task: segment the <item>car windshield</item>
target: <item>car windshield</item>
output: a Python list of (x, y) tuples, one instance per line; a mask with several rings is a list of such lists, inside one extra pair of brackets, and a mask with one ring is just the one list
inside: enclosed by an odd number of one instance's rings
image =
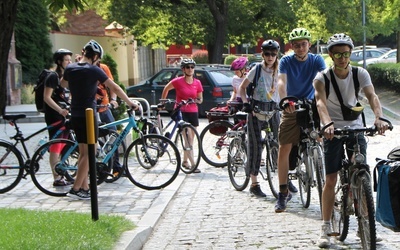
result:
[(215, 82), (217, 82), (219, 85), (228, 86), (232, 84), (232, 79), (234, 75), (234, 73), (233, 71), (225, 70), (220, 70), (222, 71), (214, 70), (216, 71), (211, 71), (209, 72), (212, 78), (214, 78)]

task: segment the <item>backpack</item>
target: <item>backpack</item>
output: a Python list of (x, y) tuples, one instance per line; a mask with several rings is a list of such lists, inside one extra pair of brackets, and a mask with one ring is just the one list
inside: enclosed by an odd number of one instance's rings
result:
[(45, 82), (48, 77), (51, 73), (56, 73), (52, 71), (47, 69), (44, 69), (39, 75), (32, 93), (36, 94), (35, 95), (35, 103), (37, 111), (40, 112), (44, 113), (45, 111), (44, 92)]
[[(246, 93), (250, 100), (253, 100), (252, 99), (253, 95), (256, 84), (257, 84), (260, 77), (262, 65), (263, 64), (259, 63), (255, 65), (256, 69), (255, 76), (252, 82), (248, 85), (246, 89)], [(255, 104), (251, 101), (252, 105)]]

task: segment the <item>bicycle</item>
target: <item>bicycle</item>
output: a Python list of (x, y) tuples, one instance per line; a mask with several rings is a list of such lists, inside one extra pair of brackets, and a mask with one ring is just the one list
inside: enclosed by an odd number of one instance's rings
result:
[[(193, 173), (197, 169), (200, 162), (201, 146), (200, 138), (196, 128), (182, 119), (181, 107), (184, 105), (190, 105), (195, 103), (194, 99), (184, 100), (178, 103), (174, 100), (168, 99), (160, 99), (161, 104), (151, 106), (152, 111), (155, 112), (155, 116), (151, 118), (153, 122), (153, 127), (149, 129), (149, 133), (158, 134), (164, 134), (164, 136), (174, 141), (174, 143), (178, 149), (180, 155), (189, 160), (190, 166), (184, 164), (188, 161), (183, 161), (179, 168), (185, 173), (189, 174)], [(159, 110), (166, 104), (177, 104), (171, 114), (171, 118), (166, 126), (164, 128)], [(172, 129), (168, 128), (173, 124)]]
[(300, 100), (295, 97), (289, 96), (282, 99), (280, 103), (280, 108), (283, 109), (285, 103), (292, 101), (297, 107), (296, 112), (304, 112), (303, 122), (300, 126), (301, 131), (300, 136), (300, 140), (297, 146), (297, 157), (295, 173), (289, 173), (289, 179), (298, 179), (299, 187), (300, 199), (304, 208), (308, 208), (311, 202), (311, 188), (317, 187), (320, 207), (320, 211), (322, 211), (322, 191), (325, 184), (325, 166), (322, 146), (320, 142), (320, 135), (317, 129), (318, 124), (315, 124), (314, 117), (314, 112), (312, 106), (312, 102), (309, 100)]
[[(200, 134), (201, 145), (202, 145), (201, 151), (201, 155), (203, 159), (209, 164), (215, 167), (224, 167), (228, 165), (228, 153), (230, 145), (229, 138), (226, 133), (228, 131), (237, 131), (243, 129), (246, 124), (246, 119), (237, 119), (235, 124), (228, 119), (236, 116), (232, 114), (224, 112), (212, 112), (210, 111), (206, 113), (211, 122), (205, 127)], [(243, 104), (239, 102), (231, 102), (227, 105), (234, 108), (241, 106)]]
[[(29, 151), (26, 142), (32, 138), (49, 129), (58, 129), (54, 136), (56, 138), (67, 131), (67, 127), (62, 121), (58, 121), (43, 128), (26, 137), (25, 138), (16, 120), (27, 118), (25, 114), (18, 114), (16, 115), (3, 115), (3, 119), (8, 121), (10, 125), (14, 127), (16, 132), (17, 133), (9, 138), (15, 141), (15, 143), (0, 139), (0, 193), (4, 193), (9, 191), (16, 187), (21, 180), (22, 179), (26, 179), (26, 176), (30, 174), (30, 165), (37, 166), (37, 162), (33, 161), (33, 158), (31, 159)], [(22, 151), (17, 148), (18, 143), (22, 145)], [(54, 179), (52, 175), (50, 180), (53, 185)], [(38, 152), (39, 148), (35, 151)], [(73, 134), (69, 136), (73, 136)]]
[[(279, 184), (277, 164), (277, 159), (279, 146), (270, 125), (270, 121), (280, 110), (276, 108), (272, 111), (263, 111), (256, 106), (254, 107), (255, 119), (265, 122), (263, 130), (265, 132), (265, 136), (261, 140), (263, 147), (263, 152), (265, 171), (264, 173), (261, 166), (259, 172), (262, 178), (268, 182), (271, 192), (275, 198), (278, 198), (279, 188)], [(241, 191), (245, 189), (249, 183), (250, 175), (247, 165), (247, 158), (242, 158), (243, 160), (238, 160), (244, 153), (247, 147), (244, 143), (244, 139), (243, 132), (239, 131), (239, 132), (228, 131), (227, 135), (233, 135), (234, 139), (232, 140), (228, 155), (228, 171), (231, 183), (237, 191)]]
[[(370, 169), (369, 165), (365, 164), (365, 156), (360, 151), (360, 147), (358, 135), (365, 134), (368, 136), (372, 136), (376, 134), (378, 130), (375, 126), (353, 129), (346, 127), (343, 129), (334, 129), (334, 135), (338, 138), (349, 138), (350, 136), (355, 138), (355, 144), (353, 149), (345, 149), (353, 151), (353, 157), (349, 160), (343, 152), (342, 161), (342, 168), (339, 172), (339, 180), (335, 189), (335, 200), (334, 207), (331, 219), (333, 230), (329, 236), (336, 236), (340, 241), (344, 241), (348, 234), (350, 219), (350, 215), (355, 215), (358, 223), (358, 232), (363, 249), (376, 249), (376, 229), (374, 203), (371, 186), (371, 182)], [(393, 128), (391, 122), (381, 117), (380, 120), (387, 122), (391, 131)], [(322, 132), (334, 122), (332, 122), (321, 128)]]
[[(164, 188), (174, 181), (178, 174), (181, 160), (178, 150), (172, 141), (165, 137), (160, 135), (150, 134), (144, 135), (139, 129), (135, 120), (133, 111), (130, 107), (127, 111), (128, 117), (114, 122), (99, 126), (100, 129), (127, 123), (125, 127), (120, 134), (116, 134), (117, 136), (113, 142), (105, 144), (109, 147), (104, 155), (98, 155), (96, 164), (97, 174), (97, 184), (103, 182), (110, 174), (113, 156), (131, 130), (135, 131), (139, 136), (127, 148), (123, 158), (123, 165), (125, 174), (134, 185), (146, 190), (152, 190)], [(70, 173), (74, 173), (77, 169), (76, 155), (78, 154), (78, 143), (76, 142), (64, 139), (58, 139), (49, 141), (38, 149), (32, 159), (38, 164), (31, 164), (31, 172), (32, 178), (37, 184), (40, 190), (48, 195), (57, 196), (65, 196), (70, 189), (55, 187), (49, 182), (51, 171), (50, 172), (49, 159), (48, 149), (54, 145), (60, 146), (63, 148), (61, 156), (55, 167), (57, 173), (68, 178), (73, 178)], [(39, 152), (45, 152), (44, 155)]]

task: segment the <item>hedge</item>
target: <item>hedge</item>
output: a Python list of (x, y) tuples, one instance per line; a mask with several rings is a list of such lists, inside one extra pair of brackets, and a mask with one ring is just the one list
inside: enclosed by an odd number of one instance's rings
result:
[(391, 63), (382, 63), (380, 64), (372, 64), (367, 66), (367, 70), (370, 74), (371, 78), (372, 81), (375, 86), (381, 86), (397, 92), (400, 93), (400, 65), (398, 62), (397, 64)]

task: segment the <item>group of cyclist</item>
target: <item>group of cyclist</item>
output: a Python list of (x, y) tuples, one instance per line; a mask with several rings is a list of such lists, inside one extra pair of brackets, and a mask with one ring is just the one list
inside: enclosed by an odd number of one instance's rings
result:
[[(382, 135), (388, 128), (388, 124), (378, 119), (382, 116), (382, 109), (368, 73), (364, 68), (358, 68), (359, 89), (355, 87), (352, 68), (350, 64), (350, 56), (354, 46), (351, 38), (343, 33), (335, 34), (329, 38), (327, 45), (328, 53), (334, 64), (331, 68), (327, 68), (321, 56), (310, 53), (311, 35), (306, 28), (296, 28), (289, 34), (289, 40), (294, 53), (288, 54), (278, 60), (280, 49), (279, 42), (272, 40), (265, 40), (261, 46), (263, 61), (246, 73), (247, 59), (243, 57), (238, 58), (231, 64), (231, 70), (236, 71), (232, 82), (234, 89), (231, 101), (243, 101), (243, 111), (248, 113), (247, 121), (248, 149), (248, 166), (251, 182), (250, 193), (258, 197), (265, 197), (257, 180), (261, 163), (262, 147), (261, 137), (262, 123), (258, 119), (254, 110), (255, 106), (264, 111), (273, 111), (283, 97), (294, 96), (300, 99), (311, 99), (315, 98), (321, 125), (335, 122), (324, 131), (324, 155), (326, 166), (326, 180), (322, 197), (322, 210), (323, 222), (318, 243), (319, 247), (329, 247), (331, 234), (330, 218), (334, 204), (334, 187), (337, 181), (337, 173), (341, 167), (341, 157), (344, 149), (343, 142), (349, 148), (353, 140), (344, 141), (333, 136), (333, 128), (353, 127), (364, 127), (363, 120), (361, 115), (350, 118), (344, 117), (343, 106), (350, 108), (357, 105), (358, 91), (363, 91), (371, 106), (376, 118), (374, 123)], [(88, 155), (86, 131), (85, 108), (96, 108), (95, 96), (99, 82), (111, 90), (114, 96), (118, 96), (130, 106), (135, 108), (139, 107), (128, 98), (124, 91), (97, 66), (104, 52), (101, 46), (93, 39), (84, 46), (82, 59), (78, 62), (70, 64), (72, 54), (69, 50), (61, 49), (54, 54), (58, 79), (52, 77), (47, 81), (45, 90), (46, 112), (46, 124), (59, 120), (63, 120), (69, 112), (56, 104), (60, 95), (54, 93), (64, 93), (63, 87), (69, 87), (72, 96), (71, 109), (71, 123), (79, 143), (78, 174), (68, 195), (81, 199), (90, 199), (88, 179)], [(279, 149), (277, 163), (279, 179), (279, 193), (274, 212), (280, 213), (286, 210), (287, 204), (297, 190), (288, 179), (289, 165), (289, 158), (293, 145), (297, 145), (300, 138), (300, 128), (298, 124), (295, 106), (288, 102), (283, 111), (274, 117), (271, 124), (279, 143)], [(196, 100), (195, 104), (188, 105), (181, 110), (183, 119), (195, 127), (199, 126), (198, 107), (203, 99), (201, 82), (194, 77), (195, 61), (189, 58), (181, 60), (181, 68), (184, 75), (173, 80), (165, 86), (161, 98), (166, 98), (170, 90), (175, 89), (177, 102), (190, 99)], [(182, 167), (190, 167), (192, 161), (190, 153), (183, 155)], [(71, 184), (54, 174), (54, 185), (66, 185)], [(360, 134), (361, 153), (366, 154), (366, 141)], [(351, 159), (352, 152), (347, 149), (347, 153)], [(58, 157), (56, 148), (53, 161)]]
[[(235, 59), (231, 65), (231, 70), (235, 71), (235, 76), (232, 83), (234, 89), (231, 101), (243, 101), (243, 111), (247, 112), (248, 158), (247, 166), (249, 170), (252, 183), (249, 192), (258, 197), (265, 197), (257, 181), (257, 177), (261, 162), (261, 123), (257, 118), (254, 108), (256, 105), (264, 111), (272, 111), (283, 97), (293, 96), (299, 99), (315, 99), (320, 119), (320, 126), (333, 122), (324, 132), (323, 144), (326, 173), (326, 180), (322, 195), (322, 213), (323, 221), (318, 246), (322, 248), (330, 247), (330, 236), (332, 232), (330, 221), (335, 199), (334, 187), (337, 181), (337, 173), (342, 166), (341, 160), (344, 149), (343, 145), (346, 144), (346, 149), (350, 149), (355, 140), (351, 138), (346, 140), (335, 138), (333, 132), (335, 128), (342, 128), (346, 126), (353, 128), (364, 127), (363, 119), (360, 111), (353, 117), (345, 117), (342, 106), (349, 108), (360, 105), (357, 100), (358, 92), (362, 90), (368, 100), (375, 116), (374, 124), (378, 128), (379, 134), (383, 134), (388, 128), (388, 124), (379, 119), (382, 115), (382, 110), (379, 99), (374, 90), (369, 73), (363, 68), (353, 71), (350, 63), (350, 56), (354, 46), (352, 39), (348, 35), (341, 33), (335, 34), (330, 37), (327, 43), (328, 53), (334, 64), (331, 68), (327, 68), (324, 60), (321, 56), (310, 53), (311, 42), (311, 34), (306, 28), (296, 28), (289, 34), (289, 41), (294, 53), (283, 56), (279, 61), (277, 57), (280, 50), (279, 43), (273, 40), (264, 41), (261, 46), (263, 62), (261, 62), (261, 73), (257, 73), (257, 65), (246, 74), (247, 60), (242, 57)], [(292, 147), (299, 142), (301, 132), (294, 103), (288, 102), (281, 113), (281, 117), (276, 116), (271, 125), (278, 133), (279, 151), (278, 155), (279, 195), (275, 207), (275, 212), (279, 213), (285, 211), (288, 203), (292, 197), (292, 193), (297, 191), (288, 179), (289, 164)], [(359, 135), (359, 142), (361, 142), (361, 153), (366, 154), (366, 142), (363, 135)], [(353, 72), (357, 73), (359, 88), (354, 83)], [(351, 160), (352, 150), (346, 150), (347, 155)], [(254, 89), (247, 87), (252, 83), (256, 83)], [(258, 79), (254, 79), (257, 74)]]

